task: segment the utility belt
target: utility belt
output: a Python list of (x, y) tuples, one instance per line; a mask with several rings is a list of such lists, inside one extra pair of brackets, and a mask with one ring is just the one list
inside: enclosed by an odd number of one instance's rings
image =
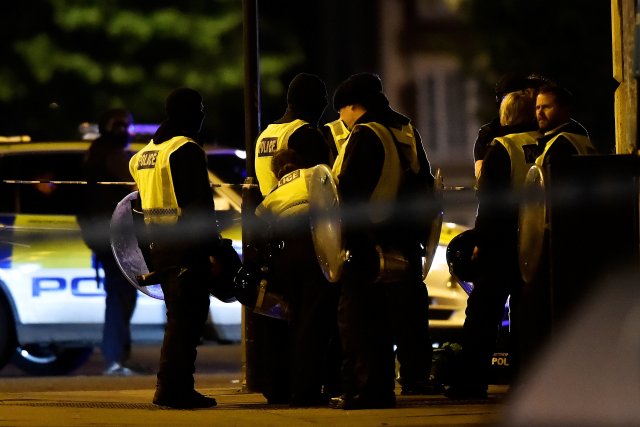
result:
[(410, 248), (403, 245), (380, 242), (373, 243), (372, 239), (364, 240), (357, 241), (352, 245), (347, 244), (347, 254), (344, 266), (344, 274), (347, 279), (362, 280), (363, 278), (372, 283), (387, 284), (410, 280), (416, 277), (420, 277), (421, 267), (418, 250), (414, 251)]

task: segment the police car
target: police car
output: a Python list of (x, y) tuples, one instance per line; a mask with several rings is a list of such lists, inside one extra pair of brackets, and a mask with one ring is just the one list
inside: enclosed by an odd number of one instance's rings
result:
[[(20, 368), (32, 374), (50, 375), (70, 372), (89, 359), (95, 346), (101, 341), (105, 299), (102, 281), (103, 270), (96, 271), (94, 256), (82, 241), (75, 214), (82, 177), (81, 170), (82, 159), (91, 141), (31, 142), (28, 137), (0, 137), (0, 368), (10, 361)], [(163, 301), (140, 293), (131, 326), (133, 342), (162, 342), (166, 310)], [(231, 239), (237, 251), (241, 251), (240, 205), (241, 201), (240, 191), (232, 185), (214, 186), (215, 201), (223, 236)], [(241, 338), (241, 307), (238, 302), (224, 303), (212, 297), (207, 336), (222, 342), (238, 342)], [(244, 181), (244, 151), (211, 146), (207, 151), (211, 183), (240, 184)], [(130, 150), (134, 152), (145, 146), (143, 142), (131, 144)]]

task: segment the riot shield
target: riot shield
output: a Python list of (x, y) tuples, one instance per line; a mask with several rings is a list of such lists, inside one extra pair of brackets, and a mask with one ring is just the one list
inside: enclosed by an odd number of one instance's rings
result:
[[(138, 191), (134, 191), (121, 200), (113, 211), (111, 222), (111, 245), (114, 256), (122, 272), (130, 283), (143, 293), (151, 297), (163, 300), (164, 298), (163, 292), (159, 283), (153, 283), (153, 276), (149, 276), (149, 270), (141, 249), (139, 246), (133, 215), (138, 215), (133, 210), (133, 206), (138, 199)], [(151, 279), (151, 283), (143, 286), (137, 278), (143, 276)]]
[(340, 209), (340, 200), (336, 184), (331, 171), (326, 165), (317, 165), (313, 171), (309, 184), (310, 225), (314, 247), (319, 264), (327, 280), (333, 283), (337, 282), (341, 276), (346, 255), (342, 235), (342, 221)]
[(523, 190), (524, 199), (520, 207), (518, 229), (518, 246), (519, 264), (522, 277), (526, 283), (532, 283), (539, 269), (543, 253), (546, 217), (545, 185), (542, 171), (537, 165), (533, 165), (527, 173)]
[(424, 280), (427, 276), (430, 270), (439, 242), (443, 221), (444, 212), (443, 209), (443, 195), (444, 187), (443, 180), (440, 169), (437, 169), (435, 174), (434, 191), (434, 196), (432, 202), (437, 208), (437, 212), (433, 219), (424, 253), (422, 267), (422, 279)]

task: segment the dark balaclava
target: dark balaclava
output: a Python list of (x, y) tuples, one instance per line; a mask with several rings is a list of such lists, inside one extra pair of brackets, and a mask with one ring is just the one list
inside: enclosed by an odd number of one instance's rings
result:
[(306, 120), (311, 123), (317, 123), (322, 115), (328, 103), (328, 97), (326, 87), (324, 83), (317, 75), (306, 73), (299, 73), (290, 82), (287, 93), (287, 103), (288, 109), (301, 118)]
[(132, 136), (129, 129), (133, 122), (133, 118), (131, 114), (128, 110), (121, 108), (113, 108), (104, 112), (100, 117), (98, 125), (101, 140), (106, 141), (115, 146), (121, 147), (125, 147), (130, 143)]
[(190, 88), (182, 87), (171, 92), (166, 99), (165, 106), (167, 117), (167, 121), (169, 121), (174, 128), (182, 130), (186, 136), (193, 137), (200, 131), (204, 117), (203, 108), (203, 97), (195, 90)]

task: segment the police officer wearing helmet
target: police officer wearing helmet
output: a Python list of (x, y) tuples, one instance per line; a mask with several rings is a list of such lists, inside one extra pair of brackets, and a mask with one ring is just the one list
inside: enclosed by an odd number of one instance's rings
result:
[(445, 394), (452, 399), (471, 399), (486, 398), (492, 357), (503, 317), (505, 305), (509, 297), (510, 321), (510, 343), (511, 369), (517, 369), (519, 361), (516, 343), (519, 338), (519, 305), (523, 284), (518, 261), (518, 231), (519, 199), (527, 171), (533, 164), (538, 153), (537, 140), (538, 135), (533, 102), (530, 96), (523, 91), (508, 93), (500, 105), (500, 124), (507, 135), (495, 138), (486, 153), (478, 183), (478, 208), (474, 231), (475, 245), (473, 256), (475, 260), (475, 275), (473, 289), (467, 301), (466, 316), (463, 330), (461, 366), (456, 369), (452, 383)]
[(316, 258), (309, 223), (309, 198), (308, 183), (315, 168), (300, 169), (300, 158), (294, 150), (279, 150), (273, 158), (273, 169), (279, 182), (256, 209), (256, 216), (265, 221), (272, 234), (272, 240), (283, 244), (273, 244), (272, 263), (273, 283), (282, 294), (288, 308), (288, 343), (280, 354), (288, 376), (281, 375), (289, 380), (290, 406), (298, 407), (326, 405), (329, 398), (339, 394), (338, 376), (340, 363), (336, 316), (339, 287), (327, 281)]
[(317, 125), (327, 105), (327, 93), (325, 84), (317, 75), (306, 73), (299, 73), (290, 82), (287, 93), (287, 107), (283, 116), (271, 124), (258, 136), (255, 151), (255, 171), (262, 196), (266, 196), (276, 185), (278, 181), (271, 166), (271, 159), (277, 151), (285, 149), (292, 149), (299, 155), (303, 169), (320, 164), (330, 164), (329, 148)]
[(194, 390), (195, 359), (205, 323), (209, 312), (209, 283), (211, 272), (210, 256), (220, 248), (221, 240), (217, 228), (213, 196), (209, 181), (206, 155), (200, 143), (195, 139), (200, 131), (205, 115), (202, 97), (197, 91), (184, 87), (173, 90), (166, 99), (166, 118), (147, 145), (132, 157), (129, 167), (138, 187), (146, 227), (151, 243), (150, 253), (153, 270), (159, 274), (166, 307), (167, 322), (161, 351), (154, 404), (181, 409), (214, 407), (217, 401)]
[[(390, 108), (379, 77), (371, 73), (360, 73), (352, 76), (339, 85), (334, 95), (334, 107), (350, 131), (349, 137), (339, 153), (333, 167), (342, 201), (345, 246), (351, 255), (345, 263), (338, 309), (338, 318), (343, 354), (343, 395), (329, 402), (331, 407), (341, 409), (385, 408), (395, 407), (395, 359), (393, 345), (397, 343), (403, 389), (408, 395), (427, 391), (431, 359), (431, 345), (428, 327), (428, 292), (421, 278), (420, 233), (410, 225), (414, 222), (402, 215), (408, 212), (398, 202), (408, 179), (417, 177), (432, 189), (434, 181), (419, 135), (409, 119)], [(402, 269), (381, 280), (385, 272), (379, 268), (381, 257), (390, 252), (396, 253), (405, 262)]]

